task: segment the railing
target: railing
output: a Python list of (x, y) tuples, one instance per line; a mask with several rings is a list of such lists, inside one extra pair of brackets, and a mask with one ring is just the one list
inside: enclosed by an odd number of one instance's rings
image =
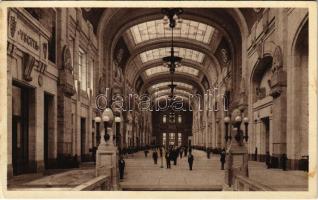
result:
[(74, 188), (73, 189), (73, 190), (78, 191), (107, 191), (112, 190), (113, 183), (112, 181), (114, 167), (100, 166), (96, 171), (96, 178), (90, 180)]
[(82, 184), (72, 189), (72, 190), (77, 191), (104, 191), (111, 190), (111, 177), (106, 175), (102, 175), (102, 176), (97, 177)]
[(233, 189), (236, 191), (273, 191), (274, 189), (272, 188), (257, 182), (246, 177), (240, 175), (236, 175), (234, 178), (234, 180)]

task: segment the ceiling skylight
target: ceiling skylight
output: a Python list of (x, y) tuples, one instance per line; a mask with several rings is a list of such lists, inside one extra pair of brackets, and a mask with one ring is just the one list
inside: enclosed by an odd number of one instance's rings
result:
[[(162, 87), (168, 87), (169, 84), (171, 84), (171, 82), (161, 82), (163, 83), (159, 83), (152, 86), (151, 87), (152, 90), (158, 89)], [(176, 84), (178, 89), (178, 86), (191, 90), (193, 89), (193, 86), (189, 84), (181, 82), (174, 82), (175, 86)]]
[[(168, 73), (169, 71), (170, 70), (166, 67), (162, 66), (156, 66), (158, 67), (153, 67), (146, 70), (145, 71), (146, 75), (149, 77), (157, 74), (164, 73)], [(200, 71), (192, 67), (185, 66), (181, 66), (177, 68), (176, 67), (176, 72), (179, 72), (189, 74), (194, 76), (198, 76), (199, 72)]]
[[(195, 40), (206, 44), (210, 43), (214, 31), (213, 27), (206, 24), (195, 21), (183, 19), (181, 23), (177, 23), (173, 33), (175, 38), (182, 38)], [(163, 24), (163, 20), (155, 20), (142, 23), (136, 25), (127, 30), (130, 31), (133, 37), (135, 45), (139, 43), (153, 39), (165, 38), (166, 37), (171, 37), (171, 30), (168, 26)]]
[[(172, 91), (169, 89), (162, 89), (164, 90), (160, 90), (153, 93), (153, 96), (161, 96), (163, 94), (169, 93)], [(174, 91), (175, 94), (181, 94), (188, 97), (192, 95), (192, 94), (184, 90), (176, 89)]]
[[(171, 52), (171, 48), (170, 47), (167, 47), (163, 48), (159, 48), (146, 51), (141, 53), (140, 56), (142, 62), (145, 63), (152, 60), (161, 59), (166, 56), (170, 56)], [(174, 47), (175, 55), (176, 56), (178, 56), (184, 59), (188, 59), (199, 63), (202, 63), (204, 58), (204, 54), (195, 50), (177, 47)]]

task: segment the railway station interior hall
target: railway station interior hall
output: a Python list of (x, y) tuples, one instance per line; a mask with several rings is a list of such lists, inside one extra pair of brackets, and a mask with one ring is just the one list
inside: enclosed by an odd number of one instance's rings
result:
[[(256, 183), (246, 187), (261, 189), (268, 188), (275, 190), (307, 190), (308, 152), (308, 10), (304, 8), (8, 8), (7, 60), (7, 100), (8, 104), (7, 129), (7, 168), (8, 188), (21, 188), (46, 187), (48, 178), (52, 187), (75, 187), (92, 178), (103, 170), (102, 164), (113, 167), (116, 177), (111, 179), (111, 187), (126, 190), (174, 190), (224, 190), (224, 183), (234, 190), (240, 190), (239, 183)], [(172, 158), (170, 171), (166, 167), (166, 152), (178, 152), (176, 166)], [(124, 178), (120, 179), (119, 161), (122, 157), (125, 162)], [(225, 154), (225, 167), (222, 171), (220, 159), (223, 149)], [(189, 154), (194, 155), (193, 170), (189, 170)], [(54, 185), (54, 179), (65, 180), (65, 185)], [(114, 153), (104, 159), (103, 150)], [(153, 160), (153, 154), (156, 150), (158, 157), (157, 165)], [(236, 168), (234, 175), (227, 170)], [(189, 184), (180, 185), (181, 181)], [(240, 159), (232, 155), (240, 155)]]

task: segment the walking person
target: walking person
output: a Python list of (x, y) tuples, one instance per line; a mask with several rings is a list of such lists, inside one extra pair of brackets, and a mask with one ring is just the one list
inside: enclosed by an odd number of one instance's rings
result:
[(194, 158), (191, 152), (190, 151), (188, 157), (189, 169), (192, 170), (193, 162)]
[(121, 157), (120, 155), (119, 166), (120, 179), (123, 179), (124, 177), (125, 162), (122, 155)]
[(207, 148), (207, 158), (210, 159), (210, 155), (211, 151), (210, 148)]
[(220, 154), (221, 169), (222, 170), (224, 170), (224, 166), (226, 154), (225, 149), (223, 148)]
[(153, 153), (152, 158), (153, 156), (154, 164), (157, 164), (158, 154), (156, 150), (154, 150)]
[(163, 151), (161, 147), (159, 148), (160, 158), (160, 167), (163, 168)]
[(148, 152), (147, 148), (146, 150), (144, 150), (145, 157), (147, 157)]
[(181, 159), (182, 159), (183, 149), (184, 148), (180, 148), (179, 152), (180, 158)]
[(283, 170), (284, 171), (288, 170), (286, 168), (287, 157), (286, 154), (282, 154), (280, 161), (281, 161), (281, 165)]
[(173, 155), (174, 166), (175, 165), (177, 165), (178, 152), (177, 149), (174, 149), (173, 152), (172, 156)]
[(186, 157), (188, 152), (188, 148), (186, 147), (185, 146), (184, 153), (185, 158)]
[(170, 168), (171, 168), (170, 159), (170, 152), (168, 151), (166, 151), (165, 155), (166, 161), (166, 165), (167, 169)]
[(267, 168), (271, 168), (270, 157), (270, 155), (268, 151), (267, 150), (265, 160)]

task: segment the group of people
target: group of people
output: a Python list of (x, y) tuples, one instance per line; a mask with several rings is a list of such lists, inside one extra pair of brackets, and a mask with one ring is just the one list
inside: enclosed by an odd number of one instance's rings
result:
[[(154, 162), (155, 165), (156, 163), (157, 165), (159, 156), (163, 160), (163, 159), (163, 155), (166, 161), (166, 168), (169, 169), (171, 168), (171, 161), (173, 161), (174, 165), (177, 165), (177, 160), (179, 156), (180, 158), (188, 156), (189, 169), (192, 170), (193, 162), (194, 158), (191, 152), (191, 149), (187, 150), (189, 149), (186, 147), (179, 147), (171, 146), (167, 148), (159, 147), (154, 148), (152, 154), (152, 158)], [(145, 157), (147, 157), (148, 151), (149, 150), (145, 150)], [(161, 164), (163, 164), (163, 161), (162, 162), (161, 160)], [(189, 156), (188, 154), (189, 151)], [(159, 151), (159, 155), (158, 153)]]
[[(183, 156), (188, 158), (189, 170), (192, 170), (193, 166), (194, 158), (191, 147), (188, 150), (188, 147), (179, 147), (171, 146), (167, 148), (157, 147), (153, 148), (152, 154), (152, 158), (154, 162), (155, 165), (157, 165), (159, 156), (163, 161), (163, 155), (166, 161), (166, 167), (167, 169), (171, 169), (171, 161), (173, 161), (174, 165), (177, 165), (177, 160), (179, 156), (181, 160)], [(122, 153), (120, 156), (119, 163), (119, 167), (120, 179), (123, 179), (125, 166), (125, 162), (123, 158), (123, 157)], [(225, 149), (222, 149), (222, 150), (220, 154), (221, 170), (224, 170), (225, 159), (226, 155)], [(144, 151), (145, 157), (147, 157), (149, 152), (147, 148)]]
[[(189, 168), (189, 170), (192, 170), (194, 158), (191, 147), (189, 149), (186, 147), (179, 147), (171, 146), (167, 148), (159, 147), (157, 147), (153, 148), (152, 154), (152, 158), (154, 162), (155, 166), (156, 164), (157, 166), (159, 155), (162, 160), (161, 161), (161, 165), (163, 165), (163, 155), (166, 161), (166, 167), (167, 169), (171, 169), (171, 161), (173, 161), (174, 165), (177, 165), (177, 160), (179, 156), (181, 160), (182, 158), (187, 156), (188, 160)], [(121, 154), (120, 153), (119, 165), (120, 179), (123, 179), (125, 166), (125, 162), (123, 158), (123, 154), (124, 156), (127, 151), (125, 153)], [(226, 161), (226, 152), (224, 148), (220, 151), (220, 156), (221, 170), (224, 170), (224, 165)], [(283, 170), (286, 170), (286, 162), (287, 158), (286, 154), (283, 154), (280, 159), (281, 165)], [(271, 168), (271, 162), (269, 152), (268, 153), (267, 151), (265, 160), (267, 167), (267, 168)], [(145, 157), (147, 157), (148, 153), (149, 153), (148, 148), (144, 150)], [(208, 151), (208, 153), (208, 159), (210, 156)]]

